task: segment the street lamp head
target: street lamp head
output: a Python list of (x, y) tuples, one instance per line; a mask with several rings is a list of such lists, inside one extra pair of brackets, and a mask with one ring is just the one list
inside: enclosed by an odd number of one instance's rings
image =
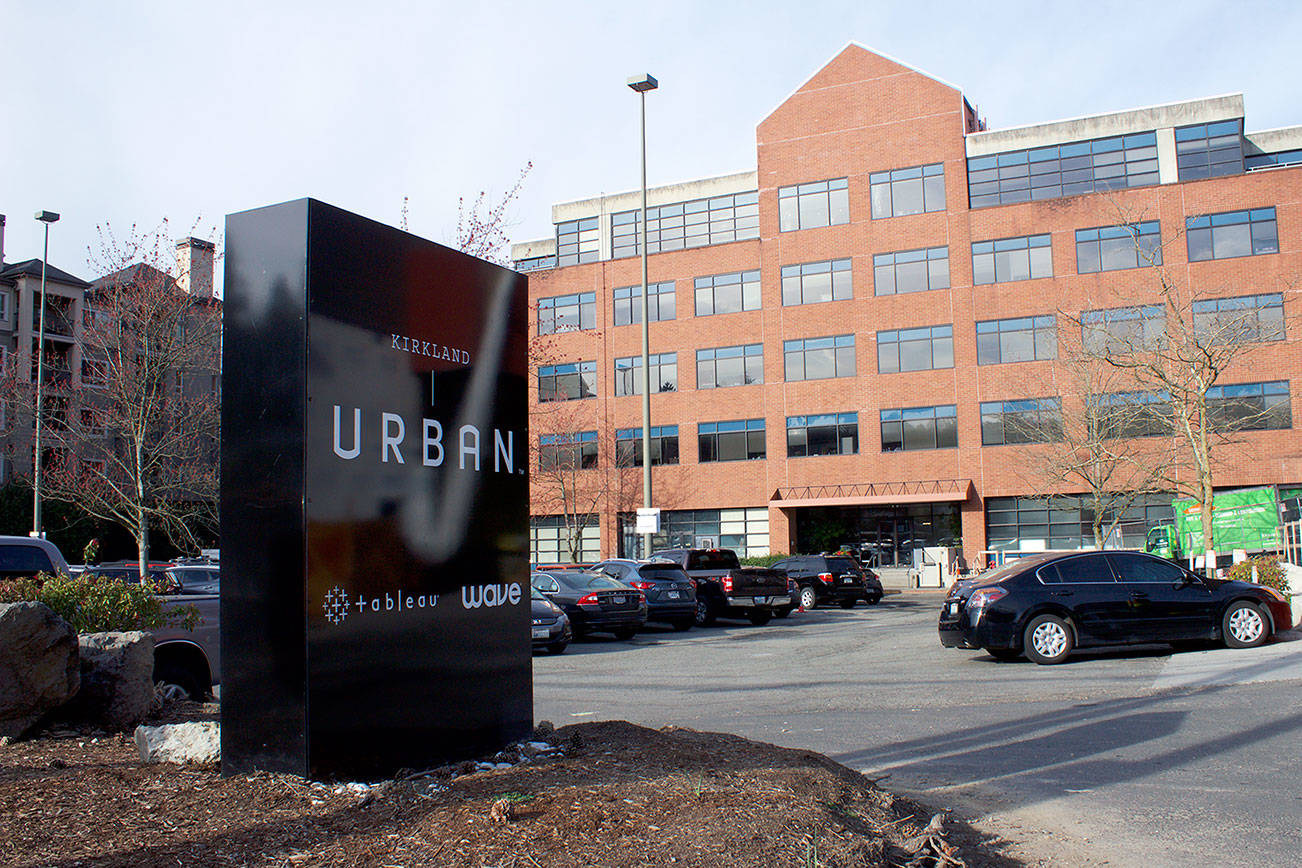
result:
[(48, 224), (56, 222), (60, 219), (60, 215), (58, 213), (42, 210), (35, 213), (34, 218), (37, 220)]
[(633, 90), (642, 93), (658, 88), (658, 80), (648, 74), (643, 74), (630, 77), (627, 81), (627, 85)]

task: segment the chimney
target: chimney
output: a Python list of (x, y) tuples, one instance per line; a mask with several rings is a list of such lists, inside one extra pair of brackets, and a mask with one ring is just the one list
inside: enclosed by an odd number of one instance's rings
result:
[(192, 236), (177, 242), (177, 253), (178, 269), (177, 282), (184, 291), (197, 297), (209, 298), (213, 296), (215, 244)]

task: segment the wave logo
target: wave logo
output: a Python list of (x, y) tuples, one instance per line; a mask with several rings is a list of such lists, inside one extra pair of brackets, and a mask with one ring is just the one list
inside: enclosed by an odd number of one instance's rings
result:
[(514, 605), (519, 603), (522, 597), (522, 591), (519, 582), (509, 584), (490, 584), (475, 586), (463, 586), (461, 595), (463, 607), (467, 609), (475, 609), (481, 607), (494, 607), (509, 604)]
[(342, 588), (336, 586), (326, 593), (323, 606), (326, 619), (335, 625), (341, 624), (347, 616), (350, 603), (349, 594)]

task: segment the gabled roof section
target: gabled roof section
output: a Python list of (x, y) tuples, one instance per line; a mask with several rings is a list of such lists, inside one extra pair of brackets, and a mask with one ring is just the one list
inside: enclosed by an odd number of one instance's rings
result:
[(153, 282), (176, 286), (175, 278), (166, 272), (144, 263), (135, 263), (125, 268), (96, 279), (91, 286), (96, 290), (116, 285), (137, 284), (143, 284)]
[(808, 80), (791, 94), (759, 124), (760, 129), (787, 112), (803, 96), (835, 89), (877, 83), (884, 86), (873, 92), (874, 110), (895, 114), (902, 108), (907, 116), (910, 108), (902, 102), (894, 112), (890, 89), (885, 86), (890, 78), (906, 76), (927, 80), (933, 84), (937, 93), (947, 90), (961, 97), (961, 90), (952, 84), (886, 55), (851, 42)]
[[(11, 283), (19, 277), (24, 276), (31, 276), (39, 280), (41, 276), (42, 264), (38, 258), (6, 265), (0, 270), (0, 279)], [(91, 284), (64, 271), (52, 265), (48, 265), (46, 269), (46, 279), (75, 287), (88, 288)]]

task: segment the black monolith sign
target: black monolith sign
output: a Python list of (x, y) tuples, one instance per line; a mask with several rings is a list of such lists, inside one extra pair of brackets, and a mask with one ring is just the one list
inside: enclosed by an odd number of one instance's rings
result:
[(376, 778), (481, 754), (528, 733), (532, 725), (531, 651), (527, 554), (526, 279), (513, 272), (307, 198), (228, 216), (226, 228), (222, 410), (222, 766), (226, 775), (264, 769), (317, 777)]

